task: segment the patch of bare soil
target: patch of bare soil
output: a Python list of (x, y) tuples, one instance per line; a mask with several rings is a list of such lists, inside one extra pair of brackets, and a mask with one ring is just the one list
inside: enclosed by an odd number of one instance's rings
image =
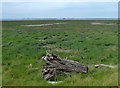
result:
[(106, 49), (109, 50), (114, 50), (112, 51), (118, 50), (118, 47), (116, 46), (111, 46), (113, 47)]
[(60, 48), (55, 49), (56, 51), (61, 52), (71, 52), (71, 50), (64, 49)]
[(49, 48), (55, 48), (55, 46), (50, 44), (44, 46), (42, 47)]
[(47, 40), (40, 39), (37, 41), (45, 41)]

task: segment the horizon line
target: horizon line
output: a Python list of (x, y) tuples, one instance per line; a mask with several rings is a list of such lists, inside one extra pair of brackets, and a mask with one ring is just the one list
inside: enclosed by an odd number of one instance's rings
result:
[(15, 20), (118, 20), (120, 18), (71, 18), (73, 17), (69, 18), (63, 18), (65, 17), (61, 18), (6, 18), (0, 19), (0, 21), (6, 21), (9, 20), (7, 21), (12, 20), (14, 21)]

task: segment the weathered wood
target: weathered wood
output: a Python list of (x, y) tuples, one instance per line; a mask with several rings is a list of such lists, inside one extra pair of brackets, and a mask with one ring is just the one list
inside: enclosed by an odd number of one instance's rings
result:
[(70, 60), (65, 59), (61, 59), (61, 58), (54, 54), (50, 51), (47, 51), (46, 54), (46, 56), (43, 56), (42, 59), (43, 60), (47, 61), (46, 62), (46, 64), (42, 66), (43, 68), (42, 73), (43, 71), (43, 78), (46, 80), (54, 80), (56, 74), (64, 74), (64, 75), (68, 74), (72, 72), (81, 73), (87, 73), (88, 71), (88, 67), (83, 64), (81, 64), (78, 62)]
[(102, 64), (97, 64), (99, 65), (95, 65), (95, 68), (105, 68), (103, 67), (110, 68), (114, 68), (114, 66)]

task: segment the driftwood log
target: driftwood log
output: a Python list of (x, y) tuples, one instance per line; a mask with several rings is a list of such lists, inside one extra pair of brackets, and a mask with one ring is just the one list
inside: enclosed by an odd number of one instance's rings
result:
[(43, 56), (42, 59), (43, 60), (47, 61), (45, 62), (47, 63), (42, 66), (43, 70), (42, 69), (43, 74), (43, 78), (46, 80), (54, 80), (55, 79), (55, 75), (57, 74), (61, 74), (65, 75), (71, 73), (71, 72), (80, 73), (87, 73), (88, 71), (88, 67), (83, 64), (80, 64), (79, 62), (63, 59), (62, 59), (58, 56), (54, 54), (50, 51), (47, 51), (46, 54), (46, 56)]
[(95, 65), (95, 68), (101, 68), (99, 69), (106, 68), (116, 68), (114, 66), (102, 64), (97, 64), (99, 65)]

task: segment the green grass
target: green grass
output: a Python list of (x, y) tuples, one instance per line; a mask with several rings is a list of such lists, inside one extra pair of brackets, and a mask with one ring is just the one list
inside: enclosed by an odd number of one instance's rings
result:
[[(113, 65), (117, 66), (118, 64), (118, 29), (117, 25), (91, 25), (91, 22), (116, 23), (118, 22), (115, 20), (96, 20), (68, 21), (57, 20), (55, 21), (50, 20), (48, 21), (3, 21), (3, 31), (2, 35), (3, 41), (2, 39), (3, 45), (2, 50), (3, 56), (2, 54), (3, 60), (2, 59), (3, 79), (3, 86), (62, 86), (101, 86), (99, 85), (106, 86), (113, 86), (118, 85), (118, 73), (117, 68), (111, 69), (99, 69), (89, 68), (89, 70), (88, 74), (73, 74), (70, 76), (57, 76), (57, 80), (62, 80), (63, 82), (64, 83), (56, 84), (50, 84), (42, 78), (41, 67), (45, 62), (41, 61), (41, 57), (45, 55), (46, 50), (51, 50), (62, 58), (64, 59), (67, 58), (71, 60), (74, 60), (87, 65), (92, 66), (96, 64), (104, 64)], [(41, 24), (54, 23), (58, 23), (61, 22), (66, 22), (66, 24), (62, 24), (49, 26), (33, 27), (27, 27), (21, 26), (19, 25), (34, 24)], [(34, 65), (32, 66), (34, 67), (29, 67), (30, 64)]]

